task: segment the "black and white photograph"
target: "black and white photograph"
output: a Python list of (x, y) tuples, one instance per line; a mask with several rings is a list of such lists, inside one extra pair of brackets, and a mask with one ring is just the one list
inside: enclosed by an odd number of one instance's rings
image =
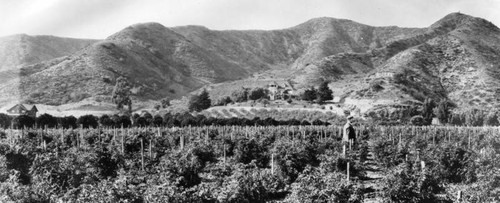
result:
[(500, 203), (500, 0), (0, 0), (0, 203), (339, 203)]

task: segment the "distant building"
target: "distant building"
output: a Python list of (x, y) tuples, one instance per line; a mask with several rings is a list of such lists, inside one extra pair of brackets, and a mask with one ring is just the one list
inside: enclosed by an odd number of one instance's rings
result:
[(294, 96), (295, 90), (291, 84), (289, 82), (285, 81), (279, 83), (275, 81), (274, 81), (269, 84), (268, 85), (269, 96), (271, 101), (276, 100), (282, 100), (290, 98)]
[(38, 111), (37, 107), (35, 105), (19, 104), (14, 105), (14, 106), (7, 110), (7, 114), (11, 116), (15, 116), (26, 115), (35, 118)]

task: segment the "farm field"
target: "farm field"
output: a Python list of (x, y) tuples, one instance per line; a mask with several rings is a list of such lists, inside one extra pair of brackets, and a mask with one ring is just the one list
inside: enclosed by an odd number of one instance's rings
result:
[(145, 128), (43, 129), (1, 130), (0, 151), (0, 202), (260, 202), (457, 202), (459, 198), (464, 202), (498, 202), (500, 194), (500, 148), (499, 127), (419, 127), (403, 126), (385, 127), (357, 126), (358, 139), (354, 145), (343, 145), (341, 141), (341, 127), (325, 126), (204, 126), (179, 128), (149, 127)]

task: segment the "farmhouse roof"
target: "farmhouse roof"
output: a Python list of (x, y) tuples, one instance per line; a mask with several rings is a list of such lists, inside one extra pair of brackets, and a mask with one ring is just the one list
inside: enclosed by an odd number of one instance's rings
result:
[(8, 108), (7, 112), (12, 113), (20, 113), (24, 111), (28, 111), (27, 110), (25, 106), (21, 104), (17, 104), (15, 105), (9, 109)]
[(32, 105), (17, 103), (19, 104), (14, 105), (14, 106), (7, 110), (8, 113), (19, 114), (23, 113), (27, 111), (33, 111), (38, 112), (36, 105)]

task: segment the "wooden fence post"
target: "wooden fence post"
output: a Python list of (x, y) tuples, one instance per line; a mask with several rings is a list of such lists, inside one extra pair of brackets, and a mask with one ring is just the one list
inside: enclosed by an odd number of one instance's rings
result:
[(346, 145), (344, 142), (343, 146), (343, 150), (342, 154), (345, 159), (346, 155)]
[(347, 181), (350, 181), (350, 162), (347, 162)]
[(124, 130), (122, 125), (121, 135), (122, 133), (121, 139), (122, 143), (121, 141), (121, 148), (122, 154), (126, 154), (124, 152), (125, 148), (124, 150), (125, 143), (125, 139), (126, 133), (125, 134)]
[(226, 164), (226, 149), (225, 142), (223, 139), (223, 159), (224, 167)]
[(142, 171), (144, 171), (144, 148), (143, 143), (143, 139), (142, 136), (140, 142), (141, 140), (141, 161)]
[(152, 139), (154, 138), (150, 138), (149, 141), (149, 157), (151, 160), (152, 156), (152, 147), (153, 149), (152, 144)]

